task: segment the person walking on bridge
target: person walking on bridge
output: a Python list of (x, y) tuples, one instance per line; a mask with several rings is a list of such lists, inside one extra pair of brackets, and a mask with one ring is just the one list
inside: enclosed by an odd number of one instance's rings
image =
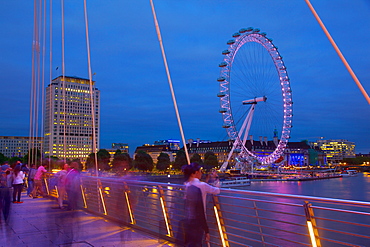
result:
[(34, 199), (37, 198), (37, 192), (39, 189), (41, 196), (45, 197), (45, 195), (43, 189), (42, 179), (43, 179), (45, 173), (47, 173), (47, 170), (44, 168), (48, 165), (44, 164), (41, 164), (38, 168), (36, 173), (34, 177), (34, 186), (33, 190), (31, 194)]
[(206, 219), (206, 198), (207, 194), (219, 194), (220, 192), (219, 187), (212, 186), (204, 182), (200, 182), (202, 175), (202, 167), (197, 163), (190, 163), (192, 164), (183, 166), (183, 171), (186, 181), (185, 211), (186, 215), (185, 236), (185, 246), (190, 247), (198, 247), (202, 246), (203, 236), (205, 235), (204, 239), (208, 244), (210, 240), (208, 225)]
[(64, 209), (63, 203), (65, 195), (66, 195), (66, 180), (67, 174), (70, 169), (69, 165), (66, 162), (63, 166), (63, 170), (60, 171), (55, 174), (55, 176), (57, 180), (58, 201), (59, 207), (60, 209)]
[(20, 201), (21, 193), (22, 192), (25, 175), (21, 170), (21, 166), (20, 165), (16, 165), (14, 169), (12, 174), (13, 182), (13, 203), (24, 203)]

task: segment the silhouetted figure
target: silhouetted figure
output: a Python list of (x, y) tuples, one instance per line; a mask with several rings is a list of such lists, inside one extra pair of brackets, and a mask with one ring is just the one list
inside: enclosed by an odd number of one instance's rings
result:
[(205, 235), (205, 240), (208, 244), (210, 238), (208, 226), (206, 219), (206, 199), (207, 193), (214, 194), (220, 194), (220, 189), (203, 182), (199, 182), (202, 176), (202, 168), (199, 164), (195, 163), (190, 163), (192, 164), (183, 166), (183, 171), (186, 181), (185, 212), (186, 216), (185, 237), (185, 246), (190, 247), (197, 247), (202, 245), (203, 236)]

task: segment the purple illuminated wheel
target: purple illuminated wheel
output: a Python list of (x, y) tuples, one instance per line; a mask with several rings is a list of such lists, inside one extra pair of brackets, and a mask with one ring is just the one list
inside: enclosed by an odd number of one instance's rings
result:
[[(220, 86), (220, 92), (217, 94), (220, 99), (220, 112), (223, 118), (223, 126), (227, 131), (229, 138), (234, 141), (234, 152), (239, 152), (238, 159), (251, 163), (272, 164), (282, 156), (288, 142), (292, 125), (292, 94), (288, 74), (281, 55), (271, 39), (267, 38), (265, 33), (261, 33), (259, 29), (248, 28), (241, 30), (233, 35), (233, 39), (228, 41), (229, 48), (223, 51), (224, 59), (220, 64), (221, 72), (218, 79)], [(249, 145), (245, 145), (246, 141), (252, 140), (273, 141), (273, 149), (266, 152), (258, 152)]]

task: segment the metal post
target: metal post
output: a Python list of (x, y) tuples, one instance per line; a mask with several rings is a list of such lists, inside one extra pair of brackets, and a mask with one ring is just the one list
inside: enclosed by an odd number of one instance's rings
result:
[(173, 237), (172, 227), (170, 221), (168, 211), (165, 200), (162, 186), (158, 186), (159, 196), (161, 197), (159, 197), (161, 204), (163, 214), (166, 226), (167, 232), (167, 236), (172, 237)]
[(128, 211), (130, 218), (130, 222), (131, 220), (130, 224), (136, 224), (136, 223), (133, 212), (130, 201), (129, 196), (130, 191), (128, 186), (126, 182), (123, 182), (124, 186), (124, 190), (125, 198), (128, 210)]
[(103, 208), (104, 212), (104, 215), (107, 215), (106, 205), (105, 204), (104, 197), (102, 191), (102, 185), (100, 179), (98, 179), (98, 188), (99, 194)]
[(49, 186), (48, 183), (47, 178), (42, 179), (44, 180), (46, 191), (47, 195), (50, 195), (49, 187), (47, 186)]
[(304, 206), (303, 204), (304, 208), (307, 222), (307, 225), (311, 241), (312, 246), (315, 247), (321, 247), (321, 244), (318, 231), (316, 227), (316, 221), (315, 221), (313, 209), (311, 208), (311, 204), (307, 201), (305, 201)]
[(79, 183), (80, 181), (80, 186), (82, 198), (84, 203), (84, 208), (89, 208), (87, 207), (86, 196), (82, 185), (82, 183), (83, 185), (82, 180), (80, 176), (80, 180)]
[(229, 247), (228, 239), (227, 236), (225, 226), (223, 219), (222, 214), (220, 207), (219, 201), (217, 196), (213, 195), (214, 207), (215, 216), (217, 221), (217, 224), (221, 240), (222, 244), (223, 247)]
[(255, 201), (253, 201), (255, 211), (255, 215), (256, 214), (259, 227), (259, 230), (261, 234), (261, 239), (264, 246), (265, 246), (265, 242), (263, 234), (262, 229), (260, 222), (258, 211), (258, 209), (257, 209)]

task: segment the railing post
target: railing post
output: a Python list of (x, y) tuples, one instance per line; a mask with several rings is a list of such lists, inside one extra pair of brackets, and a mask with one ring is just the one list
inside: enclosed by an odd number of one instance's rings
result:
[(222, 244), (223, 247), (229, 247), (228, 239), (227, 236), (225, 226), (222, 215), (222, 213), (218, 199), (219, 198), (215, 195), (213, 195), (214, 207), (213, 207), (216, 219), (219, 232)]
[(130, 191), (128, 186), (126, 182), (123, 182), (124, 186), (124, 192), (127, 206), (129, 215), (130, 216), (130, 220), (131, 222), (129, 223), (133, 225), (136, 224), (133, 212), (130, 201), (129, 196)]
[(259, 230), (261, 234), (261, 239), (264, 246), (265, 246), (265, 243), (263, 234), (260, 221), (257, 207), (255, 201), (253, 201), (255, 212), (257, 219), (259, 227)]
[(100, 197), (104, 212), (104, 215), (107, 215), (107, 212), (105, 203), (102, 191), (102, 186), (101, 181), (100, 179), (96, 180), (98, 181), (98, 189)]
[(84, 204), (84, 208), (87, 208), (86, 196), (84, 192), (82, 180), (80, 177), (80, 186), (82, 197)]
[(311, 204), (307, 201), (305, 201), (304, 206), (303, 204), (304, 208), (307, 222), (307, 225), (311, 241), (312, 246), (315, 247), (321, 247), (321, 244), (318, 231), (316, 227), (316, 221), (315, 221), (313, 209), (311, 208)]
[(46, 190), (47, 195), (50, 196), (50, 193), (48, 185), (49, 186), (47, 179), (48, 178), (43, 178)]
[(162, 186), (158, 186), (159, 196), (160, 201), (164, 218), (166, 226), (167, 232), (167, 236), (172, 237), (173, 237), (172, 227), (170, 221), (168, 211), (165, 200)]

